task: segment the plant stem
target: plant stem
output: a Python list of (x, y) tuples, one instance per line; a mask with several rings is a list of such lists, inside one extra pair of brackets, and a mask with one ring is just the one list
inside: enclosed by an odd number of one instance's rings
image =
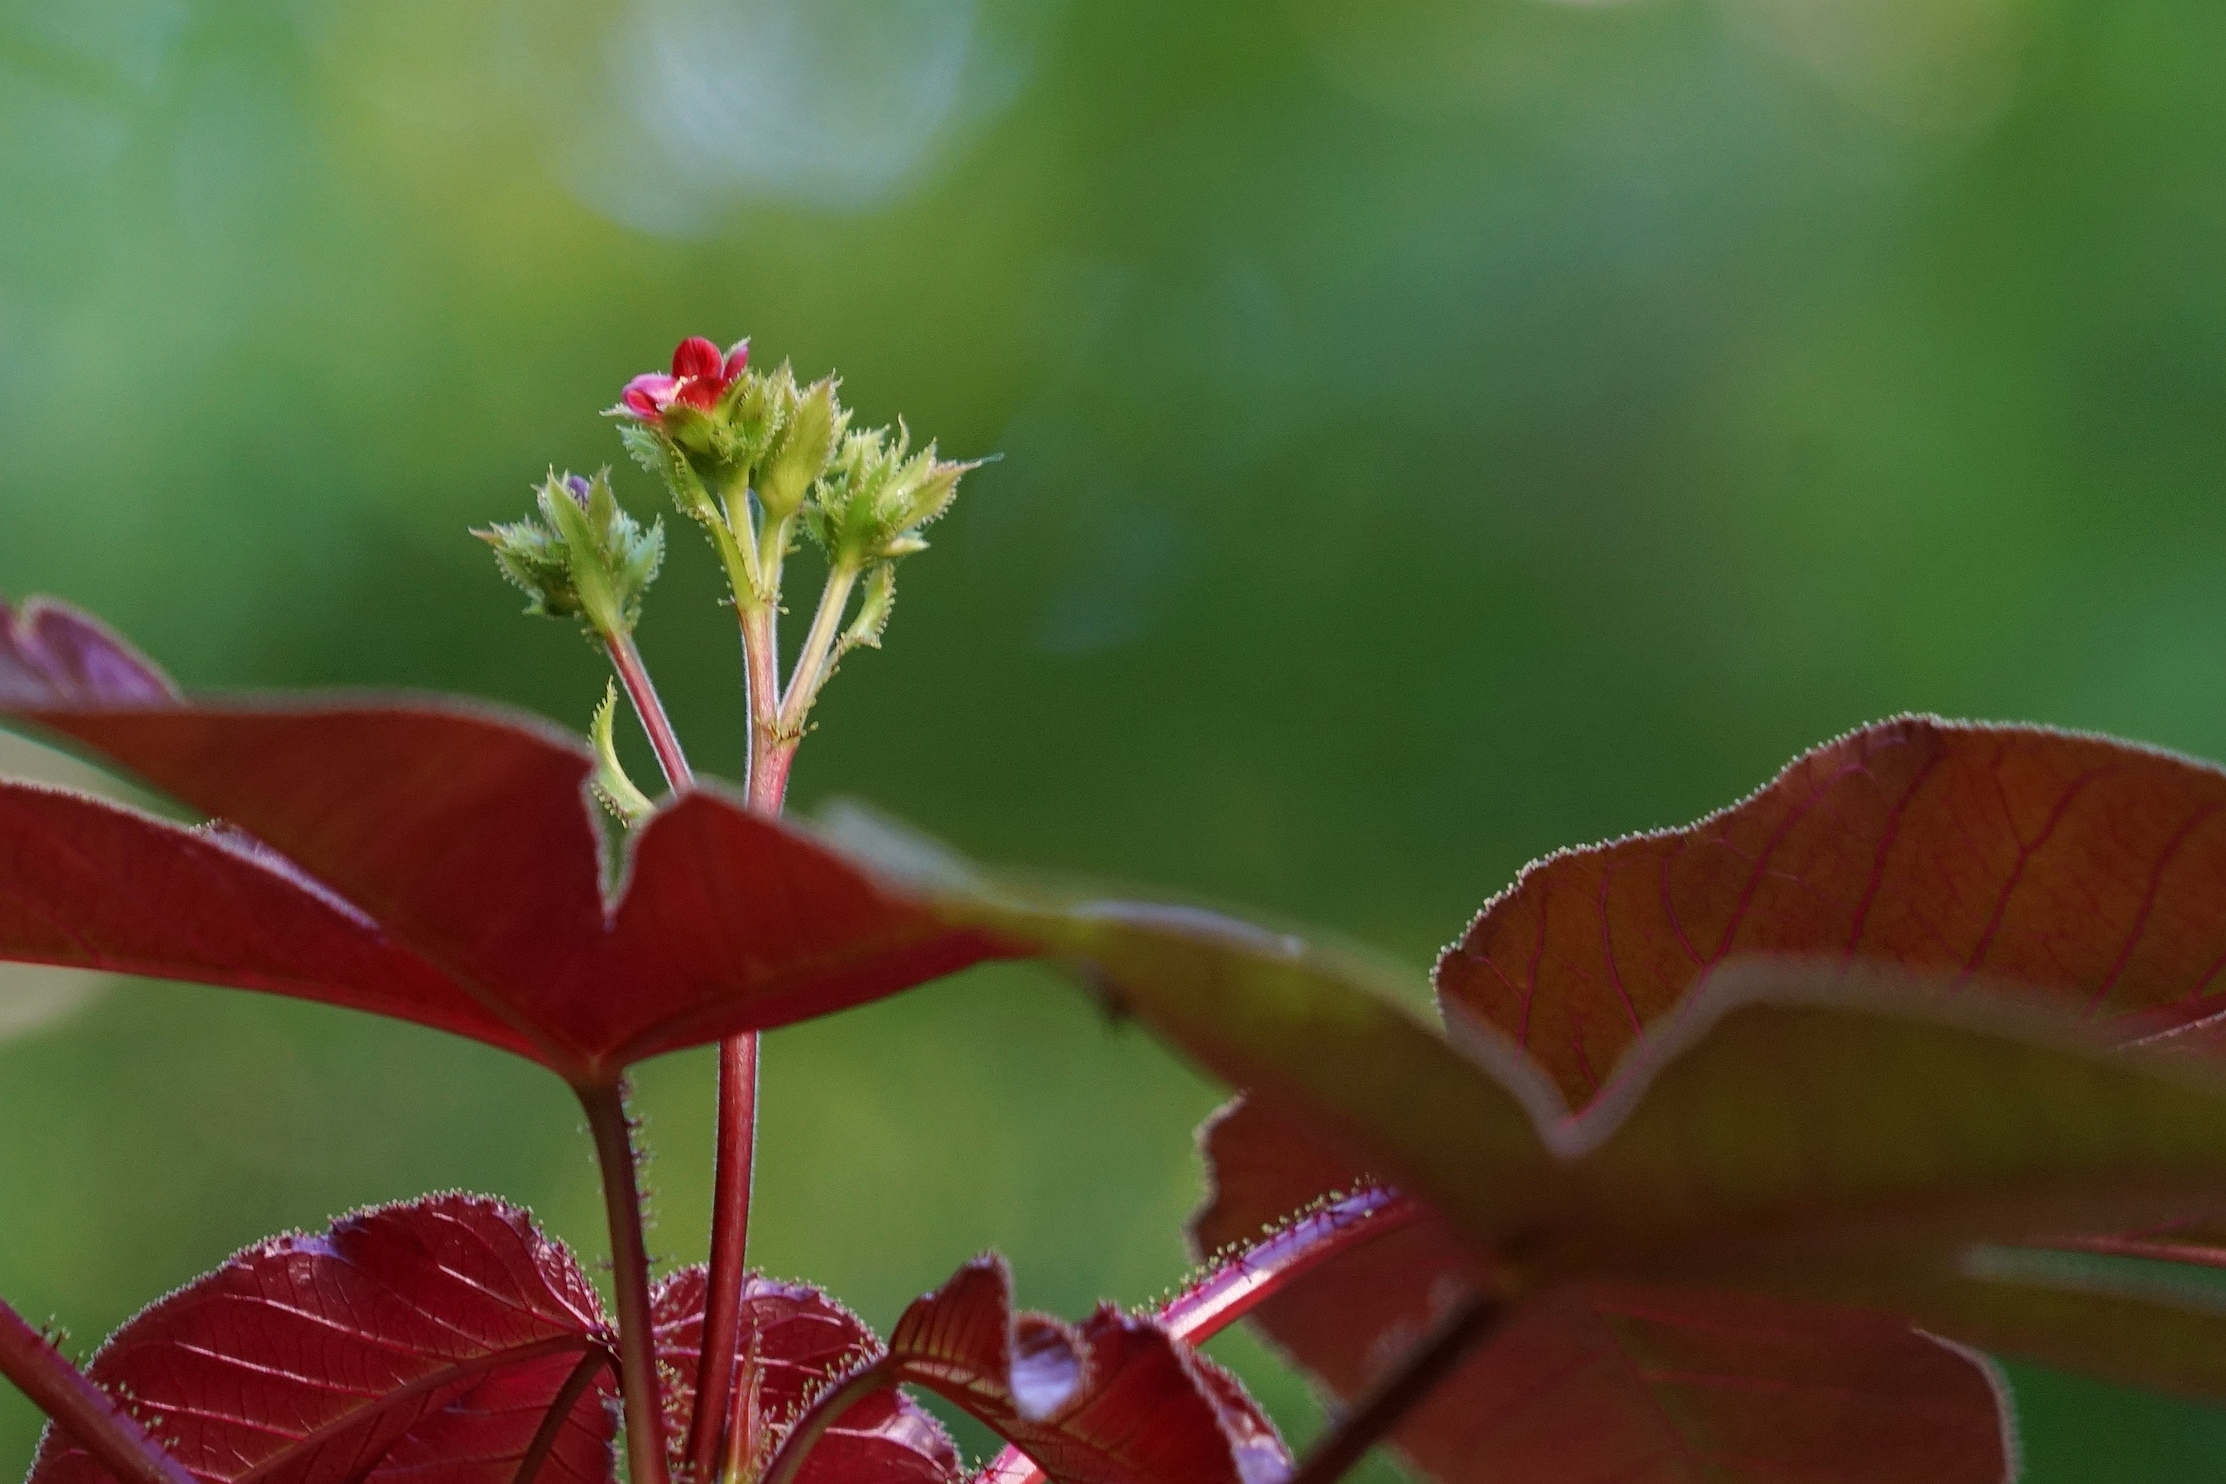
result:
[[(843, 611), (859, 575), (859, 568), (845, 563), (832, 569), (784, 692), (779, 682), (772, 612), (743, 615), (745, 652), (753, 657), (749, 667), (753, 742), (749, 792), (751, 807), (771, 816), (781, 811), (791, 765), (803, 734), (805, 718), (826, 675), (827, 665), (840, 633)], [(766, 658), (761, 664), (754, 657), (761, 652)]]
[(1470, 1295), (1440, 1321), (1431, 1333), (1409, 1350), (1309, 1454), (1286, 1484), (1334, 1484), (1436, 1389), (1507, 1311), (1503, 1302), (1481, 1295)]
[(633, 1484), (668, 1484), (662, 1397), (658, 1383), (648, 1275), (634, 1148), (621, 1089), (614, 1085), (577, 1088), (593, 1135), (607, 1207), (619, 1325), (620, 1366), (630, 1472)]
[(844, 611), (861, 569), (848, 561), (831, 567), (810, 628), (802, 645), (780, 709), (780, 726), (784, 738), (799, 737), (805, 715), (810, 709), (825, 678), (825, 670), (841, 628)]
[(749, 805), (762, 815), (779, 815), (785, 795), (787, 768), (785, 759), (775, 768), (771, 758), (780, 750), (779, 720), (781, 688), (778, 654), (777, 613), (771, 603), (751, 604), (745, 601), (738, 610), (745, 661), (750, 734), (749, 768), (747, 789)]
[(722, 1425), (732, 1409), (726, 1404), (735, 1383), (741, 1295), (746, 1274), (747, 1236), (752, 1193), (757, 1086), (758, 1036), (746, 1034), (725, 1039), (720, 1046), (712, 1228), (704, 1326), (698, 1369), (697, 1399), (685, 1449), (695, 1482), (705, 1484), (715, 1478), (720, 1455)]
[(694, 786), (694, 776), (631, 634), (621, 630), (605, 636), (609, 657), (649, 738), (670, 789), (678, 794)]
[(760, 1484), (791, 1484), (818, 1440), (855, 1402), (897, 1383), (898, 1374), (889, 1357), (885, 1356), (851, 1375), (820, 1396), (790, 1430), (770, 1464)]
[[(1159, 1309), (1158, 1318), (1171, 1334), (1187, 1343), (1199, 1346), (1323, 1263), (1411, 1225), (1423, 1213), (1415, 1202), (1388, 1189), (1365, 1190), (1319, 1209), (1253, 1246)], [(1041, 1484), (1046, 1475), (1019, 1449), (1007, 1446), (976, 1478), (973, 1484)]]
[(1198, 1346), (1327, 1261), (1411, 1224), (1421, 1213), (1414, 1201), (1378, 1187), (1333, 1202), (1259, 1242), (1160, 1309), (1158, 1319), (1178, 1339)]
[(761, 584), (759, 595), (763, 600), (777, 605), (781, 589), (785, 557), (790, 549), (789, 538), (794, 520), (793, 516), (774, 521), (763, 520), (763, 510), (753, 506), (760, 521), (756, 534), (756, 558)]
[[(752, 1194), (759, 1049), (757, 1035), (748, 1032), (721, 1042), (718, 1081), (713, 1206), (704, 1325), (694, 1414), (690, 1420), (686, 1451), (696, 1484), (711, 1484), (722, 1449), (722, 1432), (732, 1409), (742, 1285), (746, 1276), (748, 1221)], [(779, 702), (777, 611), (774, 601), (754, 601), (738, 592), (737, 609), (744, 651), (750, 734), (748, 801), (754, 812), (770, 817), (781, 813), (791, 748), (782, 748), (777, 730)]]
[(0, 1371), (122, 1484), (198, 1484), (193, 1475), (168, 1454), (129, 1414), (5, 1302), (0, 1302)]

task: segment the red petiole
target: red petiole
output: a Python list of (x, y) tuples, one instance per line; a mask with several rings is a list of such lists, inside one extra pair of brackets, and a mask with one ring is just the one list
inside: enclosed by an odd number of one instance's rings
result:
[[(693, 1479), (705, 1484), (717, 1476), (737, 1373), (736, 1352), (754, 1170), (759, 1048), (755, 1033), (723, 1040), (720, 1047), (713, 1201), (704, 1328), (699, 1360), (697, 1402), (685, 1444)], [(776, 726), (780, 708), (777, 615), (770, 604), (740, 609), (750, 720), (749, 803), (758, 813), (777, 817), (783, 807), (788, 766), (795, 748), (781, 739)]]
[(630, 1476), (635, 1484), (667, 1484), (668, 1477), (661, 1387), (658, 1383), (647, 1261), (632, 1133), (621, 1092), (615, 1085), (577, 1089), (594, 1139), (608, 1215), (619, 1326), (621, 1379)]
[(677, 794), (694, 786), (694, 775), (631, 634), (620, 632), (606, 636), (606, 647), (613, 666), (649, 738), (669, 787)]
[(4, 1301), (0, 1301), (0, 1370), (122, 1484), (197, 1484), (196, 1480), (115, 1401)]

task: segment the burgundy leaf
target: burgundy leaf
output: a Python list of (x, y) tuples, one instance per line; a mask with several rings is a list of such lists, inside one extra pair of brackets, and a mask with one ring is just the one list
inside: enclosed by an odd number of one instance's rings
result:
[(530, 1055), (534, 1044), (417, 956), (388, 941), (376, 925), (258, 843), (221, 828), (189, 829), (78, 794), (0, 780), (0, 950), (11, 959), (276, 992), (359, 1008), (452, 1031)]
[[(459, 1394), (456, 1399), (405, 1434), (367, 1478), (370, 1484), (518, 1484), (611, 1484), (616, 1396), (609, 1359), (599, 1348), (579, 1356), (557, 1355), (501, 1369)], [(528, 1464), (527, 1455), (538, 1450), (539, 1458)]]
[(1157, 1321), (1104, 1306), (1078, 1327), (1012, 1308), (1010, 1274), (1001, 1258), (989, 1255), (969, 1263), (940, 1289), (915, 1301), (898, 1321), (888, 1349), (898, 1377), (945, 1395), (1030, 1455), (1055, 1484), (1275, 1484), (1289, 1471), (1290, 1457), (1270, 1423), (1233, 1377), (1168, 1334)]
[(1803, 756), (1750, 799), (1685, 829), (1639, 836), (1543, 859), (1488, 905), (1437, 967), (1441, 1002), (1515, 1037), (1581, 1107), (1635, 1039), (1711, 968), (1737, 954), (1816, 955), (2017, 983), (2071, 997), (2125, 1040), (2186, 1028), (2226, 1011), (2213, 992), (2226, 956), (2226, 772), (2120, 741), (2027, 727), (1977, 726), (1910, 717), (1878, 724)]
[(124, 639), (86, 613), (52, 601), (34, 597), (15, 607), (0, 600), (0, 706), (23, 708), (43, 706), (158, 705), (175, 700), (178, 694), (169, 678)]
[[(956, 927), (884, 888), (798, 830), (752, 816), (739, 802), (707, 788), (670, 803), (637, 835), (615, 903), (605, 901), (600, 838), (584, 788), (592, 763), (586, 744), (534, 720), (452, 702), (93, 706), (70, 691), (2, 705), (262, 843), (243, 850), (423, 962), (399, 988), (367, 989), (348, 954), (331, 962), (305, 945), (284, 981), (249, 984), (432, 1023), (533, 1057), (578, 1085), (606, 1083), (632, 1060), (849, 1007), (1016, 949), (981, 931)], [(191, 916), (210, 942), (250, 928), (236, 917), (200, 916), (208, 894), (119, 896), (100, 872), (78, 872), (69, 893), (50, 892), (0, 860), (0, 901), (30, 895), (44, 928), (0, 940), (0, 957), (42, 957), (56, 938), (89, 937), (128, 910), (159, 920)], [(175, 970), (149, 952), (137, 972), (212, 978), (190, 955)], [(157, 853), (172, 837), (141, 833)]]
[[(124, 1401), (187, 1469), (209, 1484), (350, 1484), (367, 1479), (424, 1484), (513, 1484), (554, 1403), (565, 1397), (569, 1406), (550, 1431), (537, 1477), (550, 1483), (605, 1484), (612, 1478), (610, 1337), (592, 1288), (565, 1248), (541, 1235), (524, 1212), (486, 1198), (447, 1194), (364, 1212), (338, 1220), (324, 1236), (288, 1235), (267, 1240), (145, 1310), (111, 1337), (87, 1368), (92, 1380)], [(28, 1484), (108, 1484), (107, 1471), (51, 1427), (35, 1460)]]
[[(1833, 1484), (1997, 1484), (2014, 1471), (1998, 1380), (1985, 1362), (1892, 1320), (1853, 1308), (1658, 1284), (1587, 1281), (1528, 1296), (1393, 1436), (1403, 1455), (1439, 1484), (1768, 1484), (1786, 1479)], [(1428, 1213), (1334, 1257), (1262, 1303), (1250, 1316), (1336, 1397), (1354, 1399), (1463, 1295), (1493, 1283), (1442, 1220)], [(1201, 1251), (1241, 1245), (1329, 1193), (1366, 1184), (1356, 1165), (1256, 1104), (1238, 1102), (1209, 1124), (1205, 1138), (1214, 1194), (1193, 1227)]]
[[(879, 1357), (883, 1347), (864, 1323), (821, 1290), (750, 1275), (746, 1280), (737, 1335), (738, 1393), (750, 1401), (745, 1423), (753, 1433), (741, 1452), (760, 1467), (810, 1401), (834, 1381)], [(800, 1484), (952, 1484), (961, 1473), (956, 1448), (938, 1421), (899, 1392), (883, 1389), (851, 1405), (810, 1451), (799, 1475)], [(703, 1335), (706, 1270), (697, 1265), (676, 1272), (659, 1285), (654, 1300), (658, 1357), (667, 1384), (668, 1440), (675, 1473), (683, 1464)]]

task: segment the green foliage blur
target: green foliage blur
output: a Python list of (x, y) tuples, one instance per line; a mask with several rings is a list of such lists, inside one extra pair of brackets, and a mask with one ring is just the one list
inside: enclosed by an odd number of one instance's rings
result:
[[(646, 520), (663, 501), (596, 413), (687, 333), (754, 338), (758, 360), (840, 372), (863, 421), (907, 420), (954, 458), (998, 452), (909, 564), (887, 648), (844, 665), (797, 767), (798, 804), (853, 794), (985, 858), (1162, 886), (1325, 926), (1420, 967), (1531, 856), (1727, 804), (1809, 743), (1904, 708), (2102, 729), (2226, 757), (2226, 7), (2202, 0), (491, 0), (0, 0), (0, 588), (57, 593), (110, 616), (192, 687), (411, 685), (493, 696), (584, 728), (605, 676), (570, 626), (527, 620), (467, 526), (520, 516), (547, 468), (614, 466), (620, 496)], [(35, 1027), (70, 996), (18, 971), (1, 989), (0, 1293), (89, 1346), (140, 1304), (269, 1232), (445, 1185), (521, 1198), (587, 1254), (604, 1247), (586, 1139), (555, 1079), (492, 1052), (340, 1012), (176, 986), (118, 985)], [(1008, 967), (770, 1037), (756, 1260), (829, 1286), (878, 1324), (982, 1246), (1012, 1254), (1026, 1302), (1078, 1315), (1099, 1296), (1142, 1301), (1186, 1272), (1179, 1222), (1198, 1192), (1189, 1133), (1216, 1090), (1042, 975)], [(2144, 1481), (2226, 1468), (2226, 1415), (2023, 1368), (2015, 1371), (2032, 1481)], [(710, 554), (672, 518), (673, 552), (640, 638), (700, 766), (733, 776), (743, 755), (737, 650)], [(710, 1060), (696, 1053), (641, 1069), (662, 1254), (700, 1258), (708, 1203)], [(1221, 1341), (1299, 1436), (1319, 1417), (1260, 1345)], [(35, 1415), (0, 1388), (0, 1476), (29, 1459)]]

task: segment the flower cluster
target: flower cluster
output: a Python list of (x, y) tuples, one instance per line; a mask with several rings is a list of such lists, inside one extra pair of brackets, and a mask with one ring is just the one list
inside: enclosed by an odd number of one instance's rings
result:
[(612, 413), (622, 419), (621, 434), (642, 465), (666, 480), (680, 508), (703, 525), (728, 566), (738, 605), (777, 604), (781, 563), (797, 529), (824, 551), (844, 594), (862, 581), (873, 621), (847, 630), (855, 644), (875, 642), (893, 584), (886, 565), (926, 547), (919, 530), (949, 507), (961, 475), (975, 465), (939, 460), (934, 445), (915, 453), (905, 425), (854, 431), (834, 376), (801, 385), (786, 362), (766, 372), (750, 369), (746, 339), (721, 356), (713, 341), (693, 336), (675, 349), (671, 373), (647, 373), (630, 380)]
[[(941, 460), (933, 443), (915, 453), (905, 424), (854, 431), (834, 375), (801, 384), (787, 362), (767, 370), (752, 368), (747, 338), (723, 352), (708, 338), (692, 336), (678, 343), (667, 371), (634, 376), (609, 411), (634, 459), (666, 485), (679, 509), (702, 528), (725, 569), (744, 647), (752, 725), (752, 789), (774, 802), (819, 690), (848, 651), (878, 646), (894, 604), (894, 563), (927, 547), (920, 531), (948, 508), (970, 464)], [(691, 775), (630, 639), (644, 594), (664, 555), (661, 525), (644, 528), (618, 507), (605, 472), (592, 480), (552, 475), (536, 495), (540, 515), (475, 533), (492, 546), (504, 575), (530, 595), (529, 613), (579, 618), (606, 647), (675, 789)], [(825, 584), (785, 682), (778, 673), (783, 569), (800, 533), (826, 556)], [(647, 804), (617, 764), (608, 705), (597, 715), (598, 792), (622, 820), (643, 818)]]

